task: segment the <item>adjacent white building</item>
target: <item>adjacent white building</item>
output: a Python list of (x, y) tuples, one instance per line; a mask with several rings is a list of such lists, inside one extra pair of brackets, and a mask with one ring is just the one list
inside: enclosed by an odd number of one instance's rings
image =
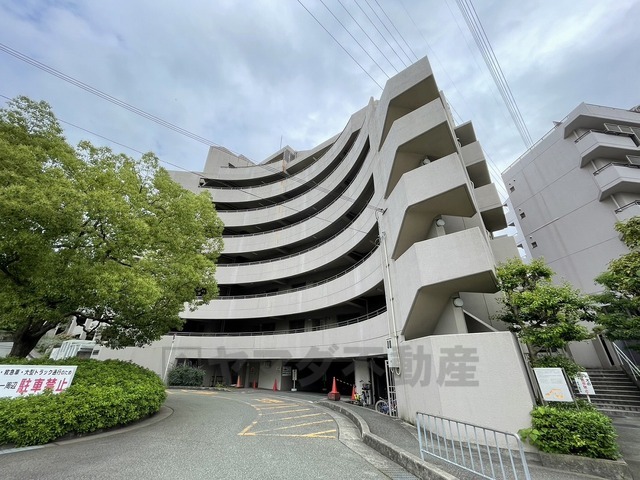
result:
[[(566, 280), (587, 294), (598, 292), (602, 288), (593, 281), (602, 272), (606, 270), (609, 262), (629, 251), (614, 228), (615, 223), (640, 215), (640, 113), (639, 109), (625, 110), (582, 103), (574, 110), (503, 173), (503, 179), (507, 189), (513, 218), (521, 234), (521, 246), (534, 258), (542, 257), (557, 274), (557, 280)], [(616, 359), (602, 338), (589, 344), (583, 342), (570, 348), (577, 362), (587, 367), (612, 366)]]
[(98, 358), (129, 358), (162, 374), (176, 362), (190, 362), (207, 370), (207, 384), (231, 383), (249, 387), (291, 389), (296, 372), (298, 390), (327, 391), (335, 376), (344, 394), (351, 394), (351, 386), (372, 382), (376, 395), (386, 396), (388, 386), (396, 389), (399, 414), (410, 421), (418, 410), (514, 431), (528, 425), (533, 400), (519, 347), (513, 336), (490, 319), (496, 308), (496, 263), (518, 254), (512, 239), (493, 235), (507, 226), (502, 205), (471, 122), (456, 126), (425, 58), (389, 80), (380, 99), (352, 115), (342, 132), (307, 152), (286, 147), (258, 165), (223, 149), (211, 148), (202, 173), (173, 172), (174, 179), (193, 192), (208, 191), (225, 226), (224, 247), (217, 270), (220, 297), (195, 311), (184, 311), (185, 329), (144, 349), (100, 350)]

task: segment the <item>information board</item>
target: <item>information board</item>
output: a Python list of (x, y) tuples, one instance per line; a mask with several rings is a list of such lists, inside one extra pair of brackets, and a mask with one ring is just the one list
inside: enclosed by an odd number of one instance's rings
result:
[(534, 368), (535, 375), (543, 395), (544, 400), (556, 402), (573, 402), (574, 400), (561, 368)]
[(45, 390), (49, 390), (55, 394), (59, 393), (67, 389), (71, 384), (76, 371), (77, 366), (43, 365), (0, 365), (0, 397), (8, 397), (12, 398), (30, 395), (42, 394)]

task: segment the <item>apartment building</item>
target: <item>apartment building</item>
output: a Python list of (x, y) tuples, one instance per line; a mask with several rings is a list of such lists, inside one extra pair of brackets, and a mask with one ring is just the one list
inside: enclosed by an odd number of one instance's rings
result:
[(496, 262), (518, 254), (513, 239), (493, 234), (507, 227), (502, 202), (491, 179), (484, 156), (470, 121), (456, 126), (426, 57), (389, 80), (380, 98), (352, 115), (341, 133), (308, 151), (296, 151), (287, 146), (258, 165), (221, 148), (211, 148), (202, 173), (172, 172), (173, 179), (194, 192), (208, 191), (225, 226), (223, 250), (216, 273), (221, 296), (195, 311), (184, 311), (185, 329), (143, 349), (100, 350), (97, 358), (126, 358), (163, 374), (174, 363), (191, 363), (207, 370), (206, 384), (229, 383), (243, 387), (328, 391), (335, 376), (344, 395), (370, 381), (376, 396), (396, 395), (399, 415), (410, 420), (420, 410), (512, 430), (526, 426), (533, 401), (518, 345), (513, 336), (490, 319), (495, 310)]
[[(593, 280), (607, 268), (608, 262), (629, 251), (614, 228), (615, 223), (640, 215), (640, 108), (626, 110), (582, 103), (561, 121), (555, 123), (554, 128), (507, 169), (502, 176), (508, 191), (512, 219), (521, 233), (521, 245), (532, 258), (543, 257), (549, 266), (556, 272), (558, 281), (565, 280), (586, 293), (595, 293), (601, 289)], [(609, 345), (602, 338), (592, 342), (573, 345), (571, 350), (577, 362), (587, 367), (612, 366), (616, 361)]]

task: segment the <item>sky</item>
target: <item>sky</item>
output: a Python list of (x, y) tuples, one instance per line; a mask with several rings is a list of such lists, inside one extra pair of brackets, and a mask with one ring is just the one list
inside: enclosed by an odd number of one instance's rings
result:
[[(527, 151), (455, 0), (190, 0), (181, 2), (162, 0), (111, 0), (107, 2), (63, 0), (0, 0), (0, 107), (6, 98), (24, 94), (35, 100), (46, 100), (63, 123), (67, 139), (73, 144), (85, 139), (137, 157), (136, 151), (154, 151), (170, 170), (202, 171), (208, 150), (207, 140), (259, 163), (286, 144), (297, 150), (309, 149), (341, 131), (352, 114), (380, 96), (386, 80), (418, 59), (428, 55), (438, 85), (449, 100), (458, 123), (472, 120), (495, 177)], [(640, 104), (640, 1), (564, 0), (471, 0), (534, 143), (581, 102), (628, 109)], [(204, 139), (204, 143), (167, 128), (90, 93), (7, 53), (7, 48)]]

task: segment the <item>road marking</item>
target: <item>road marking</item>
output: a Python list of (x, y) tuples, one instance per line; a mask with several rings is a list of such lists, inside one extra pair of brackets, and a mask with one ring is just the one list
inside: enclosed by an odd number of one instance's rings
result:
[(272, 412), (260, 413), (260, 415), (272, 415), (285, 414), (297, 412), (309, 411), (312, 409), (308, 408), (303, 408), (301, 409), (290, 410), (282, 411), (278, 411)]
[(332, 418), (328, 420), (323, 420), (315, 422), (309, 422), (301, 424), (298, 424), (281, 427), (253, 432), (254, 434), (258, 434), (262, 433), (269, 432), (284, 430), (312, 425), (315, 425), (323, 423), (330, 423), (334, 422)]
[(337, 430), (331, 430), (324, 432), (313, 433), (307, 434), (276, 434), (260, 433), (256, 434), (251, 432), (244, 434), (244, 436), (258, 436), (281, 437), (307, 438), (328, 438), (333, 439), (337, 438), (336, 435), (324, 435), (324, 433), (335, 433)]
[(263, 399), (259, 399), (256, 401), (263, 403), (284, 403), (284, 401), (270, 398), (265, 398)]
[[(296, 416), (288, 417), (271, 419), (267, 420), (263, 420), (266, 422), (273, 422), (287, 420), (317, 416), (326, 415), (326, 413), (313, 413), (315, 414), (311, 414)], [(281, 413), (283, 412), (278, 412)]]

